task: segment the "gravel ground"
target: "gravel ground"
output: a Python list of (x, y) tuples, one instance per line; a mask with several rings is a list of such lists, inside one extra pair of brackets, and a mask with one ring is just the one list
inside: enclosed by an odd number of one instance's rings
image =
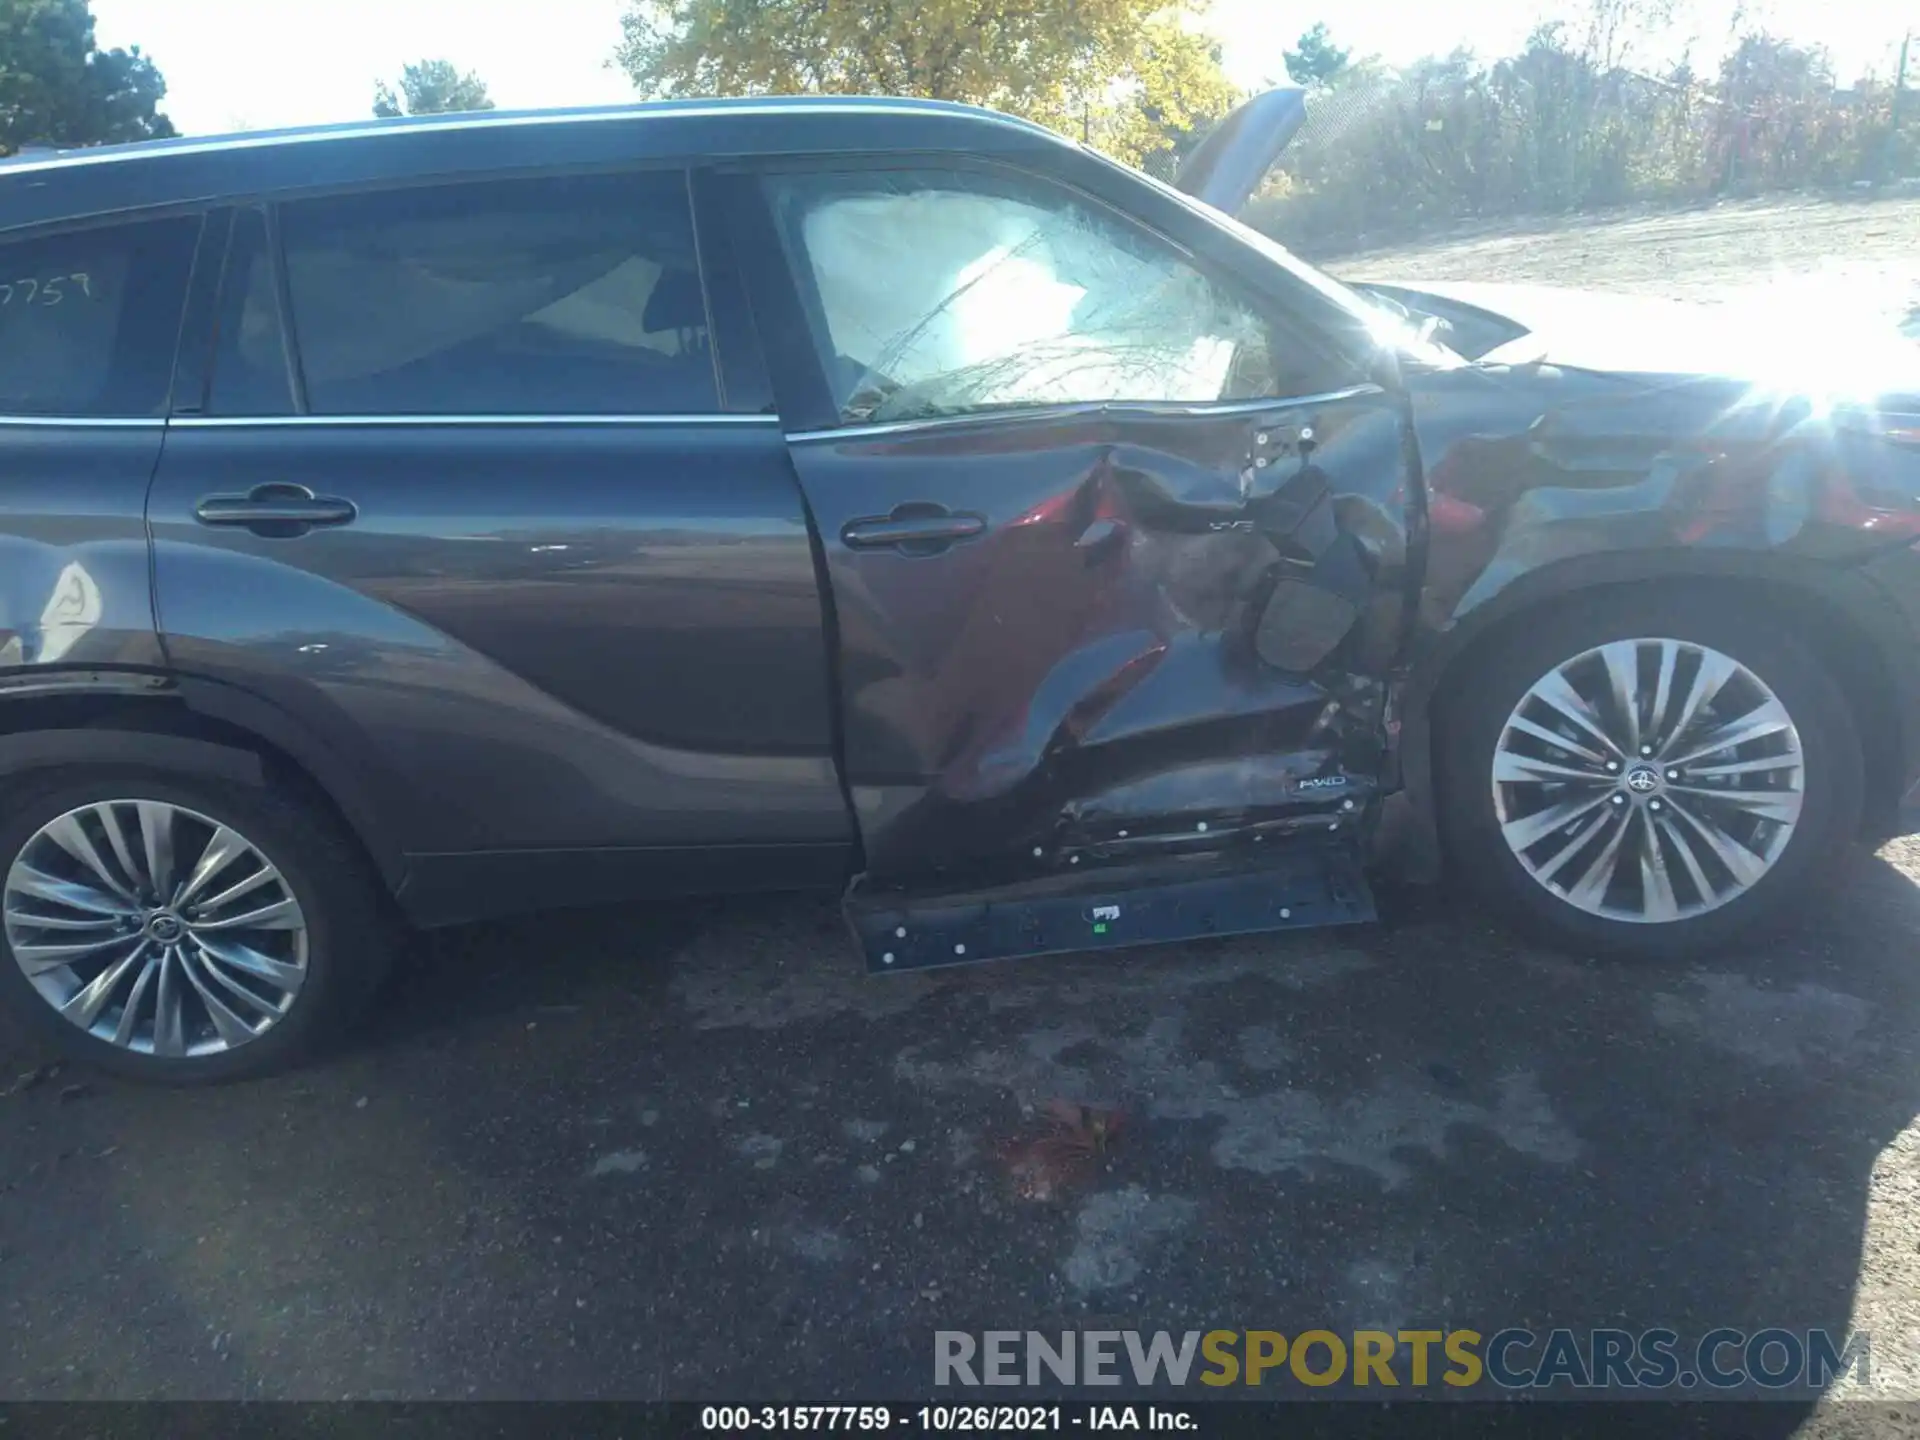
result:
[[(342, 1055), (273, 1081), (192, 1094), (127, 1089), (0, 1047), (0, 1398), (905, 1398), (929, 1391), (935, 1329), (1575, 1327), (1853, 1327), (1873, 1334), (1872, 1394), (1920, 1398), (1920, 840), (1861, 856), (1844, 896), (1809, 896), (1807, 928), (1693, 969), (1622, 969), (1531, 949), (1424, 891), (1386, 892), (1380, 927), (875, 980), (863, 977), (830, 904), (793, 899), (581, 913), (423, 938), (367, 1035)], [(1902, 285), (1920, 276), (1920, 202), (1731, 208), (1359, 258), (1336, 267), (1349, 274), (1567, 280), (1688, 294), (1746, 282), (1756, 247), (1806, 275), (1831, 254)], [(1756, 1433), (1889, 1434), (1905, 1409), (1783, 1406)], [(1117, 1114), (1110, 1137), (1060, 1126), (1065, 1103)]]

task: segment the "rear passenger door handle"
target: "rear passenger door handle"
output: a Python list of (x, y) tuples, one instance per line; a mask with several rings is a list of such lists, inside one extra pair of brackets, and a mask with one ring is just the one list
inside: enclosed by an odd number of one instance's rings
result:
[(214, 495), (203, 498), (195, 508), (195, 518), (205, 525), (243, 527), (264, 535), (281, 536), (301, 534), (312, 527), (348, 524), (357, 517), (357, 508), (348, 500), (319, 496), (303, 485), (270, 482), (255, 487), (244, 495)]

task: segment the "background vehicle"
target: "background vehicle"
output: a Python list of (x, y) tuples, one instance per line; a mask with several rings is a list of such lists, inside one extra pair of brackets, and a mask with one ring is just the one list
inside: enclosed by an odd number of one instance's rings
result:
[(94, 151), (0, 167), (0, 562), (0, 836), (5, 1008), (88, 1059), (155, 1080), (218, 1079), (283, 1063), (364, 1001), (383, 968), (390, 915), (424, 926), (654, 892), (838, 886), (873, 970), (1365, 919), (1373, 912), (1360, 867), (1389, 795), (1439, 833), (1458, 874), (1561, 943), (1639, 956), (1687, 953), (1792, 907), (1861, 830), (1886, 831), (1916, 770), (1917, 466), (1907, 400), (1791, 393), (1730, 369), (1675, 373), (1658, 343), (1594, 369), (1540, 355), (1475, 363), (1228, 219), (1278, 148), (1293, 99), (1259, 99), (1200, 150), (1183, 195), (1021, 121), (907, 100), (727, 101), (404, 122)]

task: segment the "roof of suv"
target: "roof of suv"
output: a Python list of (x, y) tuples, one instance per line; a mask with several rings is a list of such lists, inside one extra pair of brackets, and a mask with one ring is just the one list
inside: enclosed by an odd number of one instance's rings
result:
[(1071, 142), (1033, 123), (970, 105), (904, 98), (801, 96), (654, 101), (614, 107), (483, 112), (388, 119), (48, 152), (32, 151), (0, 161), (0, 229), (133, 209), (161, 207), (318, 186), (377, 182), (433, 174), (456, 175), (536, 168), (756, 154), (947, 152), (1006, 155), (1073, 146)]

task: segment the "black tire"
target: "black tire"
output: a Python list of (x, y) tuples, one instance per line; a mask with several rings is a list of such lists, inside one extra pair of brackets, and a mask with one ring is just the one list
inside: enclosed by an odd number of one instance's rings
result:
[(307, 935), (306, 975), (284, 1014), (253, 1038), (208, 1055), (162, 1056), (121, 1047), (66, 1020), (27, 978), (0, 924), (0, 1014), (78, 1062), (127, 1079), (165, 1085), (209, 1084), (270, 1074), (308, 1057), (358, 1014), (388, 972), (395, 932), (382, 888), (357, 844), (322, 807), (286, 792), (210, 783), (141, 769), (100, 767), (32, 775), (0, 792), (0, 886), (24, 848), (45, 825), (79, 807), (106, 801), (156, 801), (183, 808), (233, 828), (267, 857), (299, 904)]
[[(1832, 888), (1825, 883), (1849, 855), (1861, 817), (1864, 760), (1849, 705), (1833, 678), (1783, 626), (1723, 593), (1677, 588), (1596, 591), (1498, 635), (1441, 694), (1435, 753), (1435, 794), (1450, 883), (1463, 883), (1535, 936), (1578, 954), (1661, 961), (1711, 953), (1766, 927), (1799, 920)], [(1495, 751), (1510, 715), (1529, 689), (1555, 668), (1610, 641), (1661, 637), (1708, 646), (1750, 670), (1785, 707), (1799, 733), (1804, 795), (1796, 827), (1769, 870), (1745, 891), (1715, 908), (1666, 922), (1619, 920), (1581, 909), (1531, 875), (1502, 835), (1491, 782)]]

